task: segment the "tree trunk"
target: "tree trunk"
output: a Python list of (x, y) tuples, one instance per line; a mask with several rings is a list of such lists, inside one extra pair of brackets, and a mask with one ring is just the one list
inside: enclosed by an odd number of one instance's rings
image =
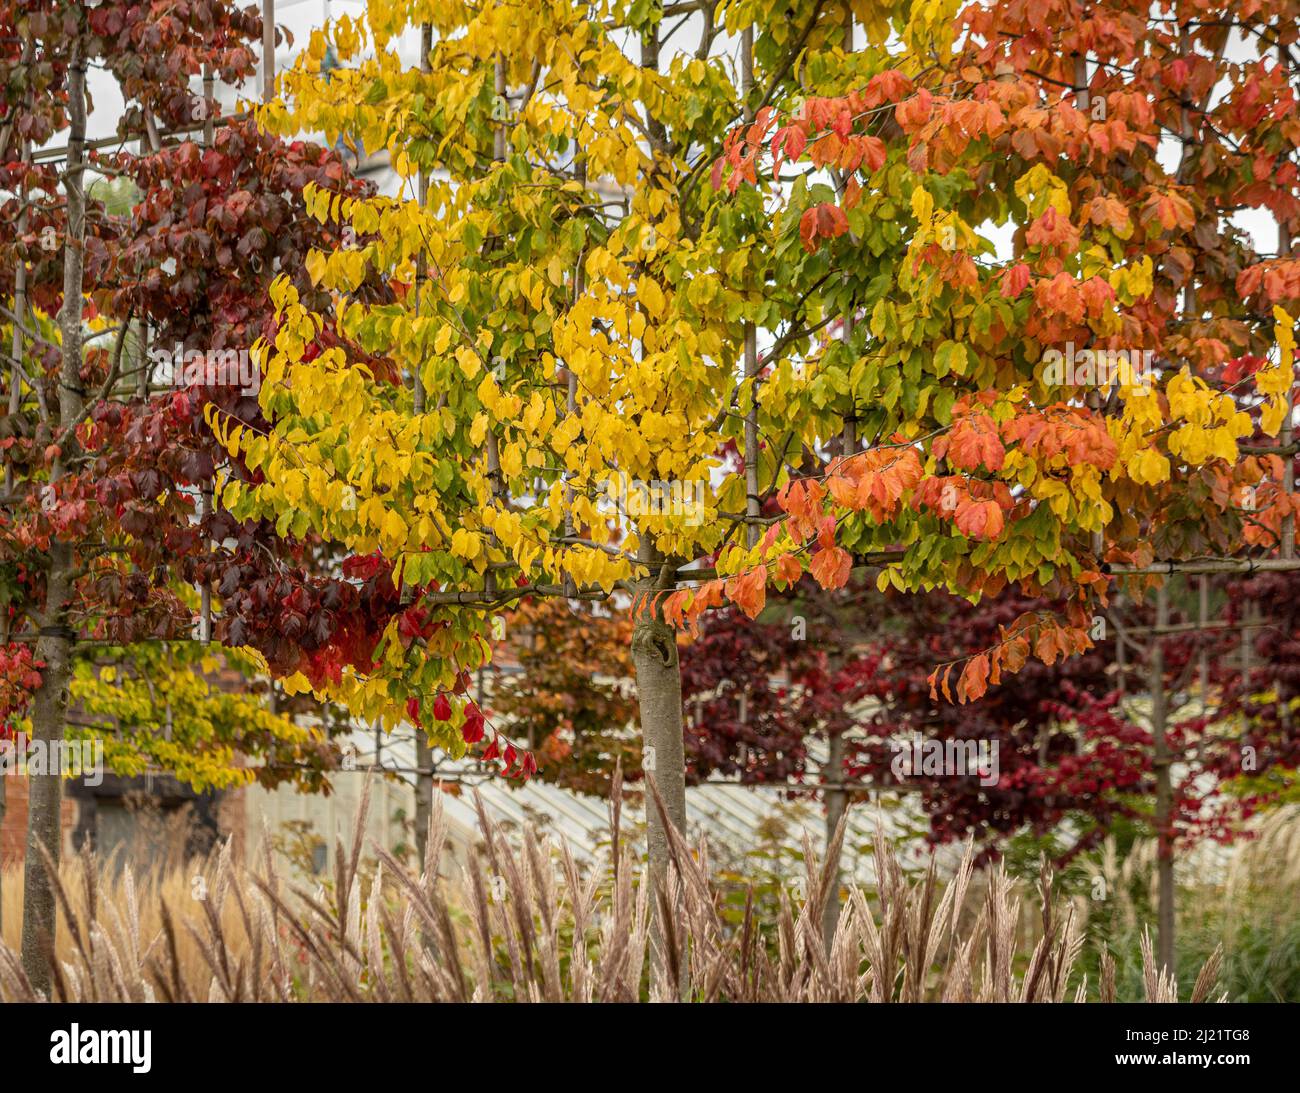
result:
[[(639, 619), (635, 625), (631, 648), (636, 677), (643, 742), (651, 761), (647, 765), (648, 772), (653, 774), (668, 819), (680, 831), (685, 831), (685, 789), (680, 667), (674, 631), (658, 619)], [(647, 802), (649, 825), (649, 858), (653, 877), (663, 876), (669, 860), (667, 834), (658, 808)]]
[(262, 84), (262, 102), (269, 102), (274, 98), (275, 70), (275, 9), (274, 0), (263, 0), (262, 7), (263, 29)]
[[(664, 623), (658, 611), (646, 609), (635, 622), (631, 642), (631, 653), (635, 672), (643, 742), (647, 759), (646, 773), (654, 778), (668, 821), (684, 834), (686, 824), (683, 731), (680, 666), (674, 631)], [(653, 795), (647, 792), (649, 880), (652, 886), (651, 968), (652, 990), (657, 997), (681, 997), (686, 985), (683, 962), (685, 949), (679, 947), (677, 965), (681, 973), (676, 984), (665, 982), (661, 969), (665, 946), (655, 895), (667, 876), (669, 858), (667, 832)], [(639, 561), (651, 570), (641, 587), (643, 591), (663, 591), (658, 576), (664, 561), (646, 533), (640, 542)], [(640, 43), (640, 67), (658, 73), (660, 62), (659, 21), (642, 31)], [(663, 121), (647, 106), (646, 131), (653, 150), (662, 151), (667, 133)], [(662, 14), (662, 0), (653, 0), (652, 5)]]
[[(630, 650), (635, 672), (646, 771), (655, 781), (668, 821), (683, 833), (686, 826), (683, 730), (680, 667), (675, 632), (653, 611), (647, 609), (635, 620)], [(652, 912), (657, 912), (655, 894), (668, 875), (669, 847), (664, 819), (651, 793), (647, 792), (649, 880), (652, 886)], [(652, 569), (642, 588), (648, 592), (658, 589), (657, 574), (662, 562), (655, 548), (643, 539), (639, 559)], [(662, 955), (662, 924), (654, 925), (651, 944)]]
[(423, 869), (427, 852), (429, 827), (432, 810), (433, 788), (433, 778), (432, 774), (433, 754), (428, 742), (427, 736), (423, 728), (416, 726), (415, 731), (416, 746), (415, 751), (417, 771), (415, 785), (415, 820), (418, 869)]
[[(51, 543), (37, 657), (43, 663), (42, 682), (32, 703), (32, 740), (43, 743), (48, 759), (45, 775), (29, 776), (28, 827), (25, 851), (22, 938), (22, 964), (35, 989), (49, 992), (48, 952), (53, 950), (56, 922), (53, 889), (41, 848), (57, 866), (61, 836), (61, 778), (55, 763), (52, 745), (63, 740), (72, 664), (73, 635), (67, 626), (66, 613), (74, 591), (75, 561), (71, 544), (56, 540)], [(84, 278), (85, 195), (84, 150), (86, 129), (85, 62), (80, 38), (73, 38), (68, 79), (69, 132), (66, 191), (67, 235), (64, 248), (63, 302), (60, 314), (61, 346), (58, 438), (63, 450), (52, 461), (49, 484), (54, 488), (77, 453), (74, 425), (82, 411), (81, 370), (83, 355), (82, 314)]]
[[(823, 909), (822, 929), (825, 948), (829, 955), (840, 913), (840, 859), (842, 852), (837, 849), (836, 860), (833, 864), (835, 880)], [(834, 838), (840, 823), (848, 808), (848, 794), (843, 788), (825, 790), (826, 817), (824, 846), (828, 855), (834, 844)], [(842, 784), (844, 780), (843, 763), (845, 750), (842, 734), (835, 733), (829, 736), (829, 754), (827, 769), (833, 781)]]
[[(1165, 688), (1162, 639), (1157, 632), (1152, 641), (1150, 680), (1152, 711), (1151, 715), (1156, 783), (1155, 822), (1157, 830), (1157, 886), (1158, 898), (1157, 921), (1157, 964), (1175, 975), (1175, 899), (1173, 843), (1171, 824), (1173, 802), (1172, 798), (1171, 761), (1166, 739), (1167, 706)], [(1163, 585), (1157, 595), (1157, 631), (1168, 625), (1168, 588)]]
[(46, 773), (28, 776), (28, 821), (25, 851), (21, 958), (24, 970), (35, 989), (48, 993), (50, 983), (48, 957), (55, 941), (56, 913), (53, 887), (41, 848), (57, 866), (61, 847), (61, 777), (56, 765), (54, 745), (63, 739), (72, 663), (72, 643), (65, 634), (57, 634), (70, 593), (71, 550), (65, 543), (52, 545), (42, 632), (37, 648), (37, 658), (44, 663), (42, 682), (32, 701), (32, 742), (42, 747), (47, 757)]

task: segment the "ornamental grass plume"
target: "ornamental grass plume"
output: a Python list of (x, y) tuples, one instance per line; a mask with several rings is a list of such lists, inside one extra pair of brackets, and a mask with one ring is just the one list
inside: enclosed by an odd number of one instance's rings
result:
[[(424, 861), (412, 869), (378, 846), (363, 860), (368, 792), (363, 795), (350, 842), (337, 842), (332, 882), (313, 891), (282, 876), (266, 840), (256, 864), (235, 863), (230, 843), (186, 869), (138, 877), (129, 865), (112, 875), (87, 852), (55, 873), (61, 931), (51, 959), (53, 1001), (631, 1001), (682, 998), (693, 1001), (813, 1002), (1116, 1000), (1114, 964), (1104, 956), (1095, 992), (1076, 967), (1083, 940), (1074, 910), (1053, 897), (1051, 870), (1044, 865), (1033, 895), (1024, 896), (1000, 865), (989, 873), (977, 898), (969, 848), (951, 878), (942, 882), (933, 863), (921, 876), (908, 877), (881, 830), (876, 839), (877, 883), (871, 891), (851, 886), (830, 947), (824, 944), (820, 927), (825, 901), (836, 896), (834, 874), (805, 837), (806, 900), (782, 895), (774, 921), (760, 921), (751, 897), (738, 927), (725, 920), (705, 840), (692, 844), (670, 829), (671, 870), (652, 900), (646, 870), (622, 838), (620, 780), (617, 775), (610, 810), (610, 854), (600, 866), (581, 865), (566, 842), (541, 838), (531, 826), (509, 838), (477, 800), (480, 839), (459, 868), (450, 856), (447, 821), (436, 794)], [(39, 1002), (12, 947), (0, 942), (0, 1000)], [(1177, 987), (1156, 969), (1148, 937), (1141, 945), (1145, 1001), (1173, 1001)], [(1191, 1000), (1209, 998), (1218, 968), (1217, 952), (1201, 970)], [(1031, 933), (1019, 929), (1022, 911), (1032, 903), (1041, 920)]]

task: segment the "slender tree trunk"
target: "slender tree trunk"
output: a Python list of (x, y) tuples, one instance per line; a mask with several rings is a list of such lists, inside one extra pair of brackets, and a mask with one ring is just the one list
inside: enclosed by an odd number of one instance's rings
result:
[(433, 778), (432, 774), (433, 752), (429, 745), (427, 736), (423, 728), (415, 726), (416, 747), (415, 752), (417, 770), (415, 784), (415, 814), (416, 842), (418, 857), (418, 868), (422, 869), (425, 861), (428, 844), (429, 824), (432, 811), (433, 789)]
[[(15, 417), (21, 409), (21, 381), (19, 373), (19, 362), (23, 361), (24, 345), (22, 326), (27, 320), (27, 300), (26, 296), (27, 264), (21, 260), (16, 264), (11, 349), (13, 363), (10, 369), (8, 400), (8, 413)], [(27, 188), (24, 184), (21, 193), (23, 204), (16, 227), (18, 236), (25, 235), (28, 225)], [(12, 494), (14, 489), (14, 468), (6, 453), (4, 472), (4, 491), (6, 495)], [(30, 162), (31, 148), (30, 142), (24, 139), (22, 143), (22, 163)]]
[[(823, 908), (822, 929), (825, 948), (829, 956), (840, 913), (839, 887), (842, 846), (835, 846), (834, 839), (840, 823), (849, 806), (849, 798), (846, 790), (839, 788), (825, 791), (826, 818), (824, 848), (828, 856), (834, 846), (836, 857), (834, 864), (835, 882)], [(828, 734), (829, 752), (827, 766), (830, 780), (842, 787), (845, 779), (843, 766), (846, 750), (842, 732)], [(847, 459), (854, 455), (859, 448), (854, 407), (845, 423), (839, 440), (841, 457)], [(851, 306), (844, 320), (844, 341), (851, 341), (855, 328), (855, 315)], [(844, 32), (844, 47), (846, 52), (853, 51), (853, 19), (849, 12)]]
[(263, 0), (262, 5), (263, 29), (262, 88), (262, 100), (268, 102), (274, 98), (275, 64), (275, 9), (274, 0)]
[[(34, 987), (49, 992), (47, 951), (53, 951), (56, 921), (53, 891), (41, 847), (57, 865), (61, 838), (61, 779), (53, 761), (53, 745), (63, 739), (72, 666), (73, 635), (67, 626), (66, 613), (73, 596), (76, 564), (71, 544), (56, 540), (51, 544), (36, 658), (43, 662), (42, 683), (34, 697), (31, 717), (33, 742), (43, 744), (49, 761), (44, 775), (29, 776), (28, 830), (25, 850), (22, 940), (22, 964)], [(62, 340), (59, 393), (59, 435), (64, 450), (51, 463), (50, 487), (57, 486), (77, 449), (74, 432), (62, 433), (76, 421), (83, 407), (81, 388), (85, 213), (84, 147), (86, 130), (85, 61), (79, 37), (73, 42), (68, 81), (69, 134), (66, 183), (67, 236), (64, 249), (63, 305), (59, 316)]]
[[(655, 613), (647, 610), (636, 619), (631, 640), (631, 652), (636, 678), (646, 772), (654, 778), (668, 821), (684, 833), (686, 821), (683, 732), (680, 664), (674, 631)], [(654, 895), (667, 878), (669, 858), (668, 835), (653, 795), (647, 794), (649, 878), (652, 886), (652, 911), (656, 912), (651, 942), (656, 952), (663, 954), (663, 930), (658, 918)], [(642, 589), (649, 592), (658, 588), (657, 577), (662, 561), (647, 539), (641, 542), (640, 560), (652, 570)], [(653, 962), (652, 968), (658, 977), (658, 962)], [(675, 992), (661, 989), (663, 995)]]
[(42, 683), (34, 697), (31, 710), (32, 742), (48, 756), (45, 773), (28, 776), (28, 821), (25, 850), (21, 963), (36, 990), (49, 991), (48, 955), (54, 943), (56, 916), (53, 888), (41, 848), (57, 866), (61, 847), (61, 777), (56, 767), (54, 745), (63, 739), (72, 664), (72, 643), (65, 633), (59, 633), (71, 590), (71, 550), (66, 544), (52, 544), (42, 629), (43, 633), (37, 645), (37, 659), (43, 662)]
[[(685, 788), (680, 666), (674, 631), (658, 619), (641, 618), (635, 623), (631, 649), (635, 671), (644, 747), (653, 751), (647, 753), (649, 773), (653, 774), (669, 820), (681, 831), (685, 831)], [(662, 877), (669, 861), (667, 836), (658, 809), (648, 802), (649, 828), (649, 855), (653, 879)]]
[[(414, 729), (416, 743), (415, 750), (416, 765), (415, 786), (415, 820), (418, 867), (423, 870), (427, 852), (433, 789), (432, 777), (433, 755), (424, 729), (417, 725)], [(417, 313), (422, 306), (428, 278), (428, 259), (422, 247), (417, 259), (416, 286), (416, 303)], [(420, 71), (426, 74), (431, 70), (432, 24), (424, 23), (421, 27), (421, 44)], [(415, 368), (413, 403), (415, 415), (425, 413), (426, 395), (421, 366)], [(418, 199), (421, 210), (428, 204), (428, 176), (422, 169), (418, 177)]]
[[(743, 338), (743, 360), (744, 378), (750, 383), (749, 392), (750, 405), (744, 420), (744, 461), (746, 492), (746, 513), (749, 520), (746, 526), (746, 541), (751, 550), (760, 538), (758, 519), (761, 514), (760, 482), (759, 478), (760, 454), (758, 419), (759, 415), (757, 378), (759, 374), (756, 325), (751, 321), (745, 323)], [(750, 101), (754, 86), (753, 54), (754, 38), (752, 25), (742, 31), (741, 48), (741, 91), (744, 124), (752, 123), (754, 116)]]
[[(1163, 639), (1158, 632), (1153, 638), (1149, 683), (1156, 783), (1155, 820), (1157, 831), (1157, 886), (1158, 898), (1157, 921), (1157, 963), (1171, 974), (1175, 974), (1175, 899), (1173, 841), (1171, 826), (1173, 801), (1172, 797), (1171, 760), (1166, 740), (1167, 714), (1164, 673)], [(1157, 630), (1168, 625), (1168, 588), (1163, 585), (1157, 595)]]
[[(835, 834), (848, 807), (848, 794), (843, 788), (825, 790), (825, 801), (826, 809), (824, 846), (828, 855), (833, 845)], [(841, 873), (839, 854), (834, 864), (835, 882), (823, 908), (822, 929), (825, 948), (829, 955), (840, 914), (839, 881)], [(843, 765), (845, 750), (843, 736), (837, 733), (829, 736), (829, 753), (827, 769), (833, 781), (842, 786), (844, 780)]]
[[(680, 665), (674, 632), (657, 613), (647, 610), (636, 620), (630, 645), (635, 673), (647, 772), (655, 781), (668, 818), (679, 831), (685, 832), (685, 780)], [(667, 877), (669, 857), (666, 828), (652, 795), (647, 795), (649, 879), (655, 893)], [(647, 535), (640, 542), (639, 559), (651, 572), (641, 587), (643, 591), (660, 591), (658, 576), (663, 560)], [(640, 66), (657, 73), (661, 59), (658, 23), (642, 32)], [(660, 959), (652, 960), (652, 987), (661, 998), (680, 994), (685, 986), (684, 974), (674, 986), (660, 981)], [(667, 131), (662, 121), (647, 107), (646, 130), (653, 148), (662, 149)], [(652, 952), (664, 955), (663, 930), (652, 891)]]

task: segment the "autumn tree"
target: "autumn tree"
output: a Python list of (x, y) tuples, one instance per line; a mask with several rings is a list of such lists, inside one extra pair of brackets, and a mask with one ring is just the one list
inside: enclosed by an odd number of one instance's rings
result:
[[(879, 586), (983, 598), (1009, 587), (1063, 606), (1014, 618), (987, 648), (931, 677), (934, 696), (969, 702), (1028, 661), (1082, 653), (1116, 582), (1134, 594), (1180, 566), (1294, 569), (1289, 424), (1295, 191), (1291, 4), (1161, 13), (1061, 3), (1050, 9), (1016, 5), (685, 4), (599, 11), (573, 3), (460, 5), (411, 0), (340, 19), (314, 38), (261, 121), (276, 133), (306, 128), (390, 155), (402, 193), (354, 200), (309, 187), (308, 209), (326, 225), (351, 226), (359, 245), (309, 256), (314, 299), (284, 277), (272, 288), (279, 327), (264, 344), (266, 435), (208, 419), (259, 477), (224, 498), (242, 519), (293, 511), (301, 527), (359, 554), (377, 549), (441, 628), (425, 642), (387, 640), (373, 672), (345, 672), (329, 693), (392, 725), (411, 703), (440, 744), (458, 750), (481, 733), (481, 711), (461, 700), (442, 721), (429, 708), (489, 654), (490, 615), (524, 595), (634, 596), (633, 658), (643, 734), (671, 823), (684, 820), (680, 668), (674, 632), (728, 601), (756, 617), (767, 595), (809, 574), (825, 589), (843, 588), (856, 565), (880, 566)], [(1245, 207), (1271, 210), (1283, 224), (1284, 255), (1260, 255), (1229, 218)], [(401, 65), (396, 40), (421, 27), (421, 68)], [(651, 862), (663, 869), (666, 835), (652, 809)], [(373, 277), (393, 287), (391, 303), (366, 298)], [(605, 515), (620, 510), (628, 535), (612, 542)], [(742, 452), (739, 470), (717, 467), (726, 444)], [(701, 34), (683, 51), (672, 44), (687, 24)], [(1246, 39), (1246, 60), (1225, 51), (1231, 34)], [(1012, 237), (1008, 254), (988, 239), (995, 225)], [(740, 44), (735, 66), (722, 48), (724, 31)], [(1173, 133), (1177, 163), (1157, 153)], [(1249, 515), (1233, 501), (1253, 490)]]
[[(805, 245), (836, 261), (897, 231), (898, 200), (909, 188), (914, 235), (893, 298), (865, 299), (854, 335), (885, 360), (849, 354), (854, 399), (865, 398), (872, 435), (888, 437), (902, 418), (892, 407), (909, 395), (908, 368), (926, 385), (931, 368), (949, 390), (891, 452), (879, 445), (831, 464), (828, 480), (791, 487), (785, 501), (797, 537), (831, 527), (842, 568), (864, 543), (913, 543), (880, 580), (902, 590), (939, 585), (968, 596), (992, 594), (1015, 582), (1024, 594), (1072, 600), (1060, 628), (1036, 614), (1011, 621), (988, 648), (930, 677), (934, 691), (967, 702), (1034, 655), (1049, 659), (1087, 647), (1089, 623), (1116, 585), (1135, 595), (1172, 573), (1295, 570), (1292, 426), (1296, 200), (1295, 10), (1289, 3), (1225, 11), (1184, 4), (1157, 12), (1063, 4), (1050, 9), (971, 4), (943, 34), (952, 54), (934, 70), (902, 70), (845, 97), (809, 100), (797, 112), (768, 114), (734, 133), (716, 178), (735, 190), (758, 183), (760, 163), (799, 160), (814, 168), (855, 172), (839, 192), (795, 189), (783, 206), (799, 218)], [(1163, 710), (1153, 714), (1156, 794), (1164, 828), (1172, 800), (1172, 752)], [(1279, 224), (1277, 253), (1264, 252), (1232, 220), (1247, 207), (1271, 213)], [(1012, 254), (998, 257), (978, 232), (989, 222), (1011, 229)], [(968, 544), (954, 551), (934, 538), (932, 521), (956, 525)], [(1171, 929), (1160, 945), (1163, 963), (1172, 964)], [(1158, 642), (1152, 680), (1163, 678)]]
[[(403, 606), (382, 561), (362, 578), (334, 570), (335, 548), (275, 522), (237, 521), (211, 495), (216, 472), (239, 478), (251, 473), (220, 448), (203, 418), (210, 407), (251, 428), (265, 425), (255, 397), (256, 367), (233, 382), (184, 369), (238, 356), (271, 327), (267, 288), (282, 269), (311, 290), (302, 268), (307, 252), (337, 239), (304, 213), (302, 191), (308, 183), (345, 193), (365, 193), (337, 156), (308, 143), (273, 140), (245, 119), (218, 116), (214, 81), (237, 82), (254, 71), (262, 23), (255, 10), (218, 0), (169, 5), (110, 0), (91, 6), (58, 0), (13, 0), (0, 6), (0, 206), (17, 230), (0, 242), (0, 296), (5, 298), (7, 402), (0, 426), (5, 482), (0, 520), (0, 671), (4, 722), (48, 746), (69, 731), (104, 736), (110, 760), (127, 772), (162, 767), (199, 786), (291, 780), (314, 786), (338, 760), (326, 730), (305, 730), (255, 696), (231, 694), (195, 672), (242, 669), (250, 680), (296, 669), (325, 679), (343, 662), (366, 664), (378, 635)], [(60, 777), (32, 775), (25, 873), (23, 959), (30, 980), (45, 985), (56, 917), (42, 855), (58, 858)], [(112, 139), (88, 142), (87, 70), (92, 64), (114, 75), (127, 105)], [(242, 648), (223, 659), (211, 648), (177, 646), (196, 637)]]
[[(661, 56), (661, 8), (619, 15), (617, 22), (642, 42), (639, 62), (629, 60), (601, 14), (580, 4), (552, 3), (522, 19), (510, 3), (480, 8), (411, 3), (371, 8), (361, 24), (344, 16), (315, 38), (283, 85), (286, 105), (261, 112), (260, 121), (278, 132), (309, 126), (356, 147), (387, 148), (404, 192), (357, 202), (309, 189), (308, 204), (324, 223), (351, 226), (359, 245), (310, 257), (312, 280), (335, 294), (324, 310), (284, 282), (273, 290), (281, 326), (265, 348), (264, 410), (277, 423), (270, 437), (212, 425), (264, 479), (226, 498), (241, 518), (295, 509), (322, 538), (390, 559), (413, 600), (433, 611), (441, 627), (426, 643), (388, 642), (380, 671), (348, 675), (330, 690), (364, 715), (394, 723), (414, 710), (436, 742), (457, 752), (480, 733), (481, 710), (453, 699), (448, 720), (433, 708), (488, 656), (490, 614), (529, 594), (601, 599), (667, 591), (696, 578), (677, 576), (688, 563), (728, 547), (734, 567), (759, 526), (750, 511), (784, 474), (783, 452), (796, 440), (780, 397), (761, 427), (785, 440), (750, 444), (747, 470), (710, 480), (719, 449), (755, 438), (756, 411), (746, 412), (758, 362), (741, 363), (761, 319), (782, 332), (784, 354), (809, 346), (798, 264), (786, 265), (760, 195), (722, 199), (707, 177), (720, 134), (735, 119), (740, 85), (750, 103), (795, 92), (791, 63), (809, 41), (828, 50), (827, 80), (848, 81), (842, 15), (808, 6), (801, 34), (779, 19), (745, 37), (755, 61), (737, 72), (726, 62), (710, 6), (695, 57)], [(656, 776), (672, 822), (684, 821), (680, 678), (675, 636), (660, 616), (641, 612), (631, 642), (644, 742), (656, 752)], [(403, 30), (427, 27), (422, 71), (402, 68), (394, 43)], [(394, 303), (370, 306), (354, 290), (375, 272), (395, 286)], [(367, 354), (390, 362), (403, 382), (393, 385), (359, 366)], [(652, 808), (651, 857), (662, 869), (666, 836)], [(346, 344), (321, 348), (316, 331), (337, 328)], [(752, 604), (761, 580), (735, 593)], [(789, 268), (791, 284), (771, 283), (772, 272)]]

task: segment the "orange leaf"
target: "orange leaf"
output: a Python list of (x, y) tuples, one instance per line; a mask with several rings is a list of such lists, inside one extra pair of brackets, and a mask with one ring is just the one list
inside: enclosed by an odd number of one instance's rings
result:
[(962, 702), (975, 700), (983, 696), (987, 690), (987, 681), (989, 673), (989, 663), (986, 655), (981, 654), (969, 660), (963, 670), (958, 686), (958, 695)]
[(767, 569), (766, 565), (759, 565), (752, 570), (731, 580), (727, 587), (727, 595), (751, 619), (756, 618), (764, 608), (766, 595)]
[(1024, 664), (1029, 648), (1028, 642), (1023, 638), (1015, 638), (1005, 646), (1004, 658), (1006, 670), (1011, 673), (1017, 672)]
[(955, 522), (958, 530), (968, 538), (988, 540), (995, 540), (1002, 532), (1004, 525), (1002, 510), (996, 501), (968, 501), (958, 507)]
[(858, 498), (858, 484), (839, 474), (831, 474), (827, 481), (831, 496), (836, 505), (851, 510), (856, 510), (862, 507)]
[(784, 554), (777, 560), (776, 567), (777, 578), (790, 584), (794, 584), (801, 578), (803, 571), (798, 561), (791, 554)]
[(1055, 627), (1050, 625), (1044, 625), (1039, 634), (1035, 646), (1035, 656), (1049, 666), (1054, 663), (1060, 650), (1057, 633)]
[(1005, 450), (998, 434), (998, 428), (991, 416), (981, 413), (965, 416), (955, 423), (944, 447), (950, 461), (961, 469), (974, 470), (982, 464), (989, 470), (996, 473), (1002, 469), (1005, 457)]
[(810, 562), (810, 570), (813, 576), (824, 589), (830, 590), (842, 587), (847, 583), (852, 566), (852, 558), (848, 552), (838, 547), (827, 547), (814, 553)]
[(1029, 267), (1023, 263), (1019, 263), (1006, 270), (1001, 280), (1000, 293), (1004, 298), (1013, 298), (1018, 297), (1028, 284), (1030, 277)]

